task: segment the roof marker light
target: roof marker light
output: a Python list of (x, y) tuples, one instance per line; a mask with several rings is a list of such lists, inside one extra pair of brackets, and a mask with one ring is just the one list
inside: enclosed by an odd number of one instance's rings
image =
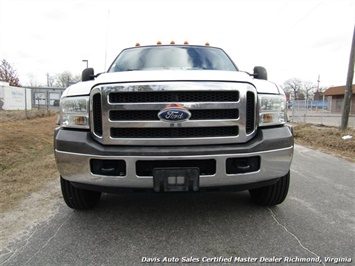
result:
[(205, 44), (206, 46), (210, 46), (209, 42), (206, 42)]
[(175, 42), (173, 41), (171, 41), (170, 44), (175, 44)]
[(135, 46), (140, 46), (140, 43), (137, 42)]
[(160, 40), (159, 42), (158, 40), (157, 45), (161, 45), (162, 44)]
[(185, 41), (184, 44), (189, 44), (188, 41)]

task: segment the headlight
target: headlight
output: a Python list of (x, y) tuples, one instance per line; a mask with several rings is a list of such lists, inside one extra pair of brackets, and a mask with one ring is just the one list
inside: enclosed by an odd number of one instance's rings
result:
[(60, 103), (61, 111), (61, 116), (60, 121), (61, 126), (65, 127), (74, 128), (78, 128), (89, 129), (89, 96), (85, 96), (83, 97), (70, 97), (62, 98)]
[(286, 99), (284, 95), (259, 95), (259, 126), (267, 126), (278, 125), (286, 123), (287, 119), (286, 106)]

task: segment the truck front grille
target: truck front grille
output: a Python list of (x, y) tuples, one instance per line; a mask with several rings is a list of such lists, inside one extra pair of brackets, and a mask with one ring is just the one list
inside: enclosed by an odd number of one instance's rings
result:
[(247, 93), (246, 112), (246, 133), (249, 134), (253, 132), (255, 128), (255, 103), (256, 99), (255, 98), (255, 94), (249, 91)]
[[(243, 143), (252, 138), (256, 128), (256, 93), (254, 87), (248, 84), (220, 82), (167, 82), (161, 83), (155, 82), (146, 84), (118, 84), (95, 87), (91, 92), (92, 106), (90, 119), (93, 137), (102, 144), (113, 145), (149, 145), (153, 146), (166, 145), (170, 146), (179, 145), (202, 145), (236, 143)], [(172, 104), (176, 104), (188, 110), (192, 114), (188, 121), (178, 123), (170, 123), (159, 120), (158, 113)]]

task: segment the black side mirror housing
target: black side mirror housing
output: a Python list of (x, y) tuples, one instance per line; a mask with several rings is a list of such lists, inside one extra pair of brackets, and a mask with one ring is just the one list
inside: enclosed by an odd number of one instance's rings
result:
[(82, 81), (85, 81), (94, 80), (95, 76), (94, 75), (94, 69), (92, 68), (87, 68), (83, 70), (82, 73)]
[(267, 80), (267, 72), (265, 68), (260, 66), (255, 66), (253, 72), (254, 70), (254, 75), (253, 73), (254, 78), (259, 79)]

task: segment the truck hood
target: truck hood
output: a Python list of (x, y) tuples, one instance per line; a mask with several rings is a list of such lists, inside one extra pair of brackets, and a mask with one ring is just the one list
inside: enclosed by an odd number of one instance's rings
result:
[(80, 82), (67, 88), (63, 94), (63, 97), (70, 96), (89, 95), (91, 90), (94, 86), (102, 84), (123, 83), (127, 83), (132, 82), (136, 83), (147, 82), (184, 81), (200, 81), (235, 82), (250, 83), (256, 88), (258, 93), (280, 94), (280, 92), (276, 84), (268, 81), (255, 79), (244, 72), (221, 71), (197, 70), (187, 70), (183, 71), (169, 70), (160, 71), (132, 71), (126, 72), (104, 73), (92, 81)]

